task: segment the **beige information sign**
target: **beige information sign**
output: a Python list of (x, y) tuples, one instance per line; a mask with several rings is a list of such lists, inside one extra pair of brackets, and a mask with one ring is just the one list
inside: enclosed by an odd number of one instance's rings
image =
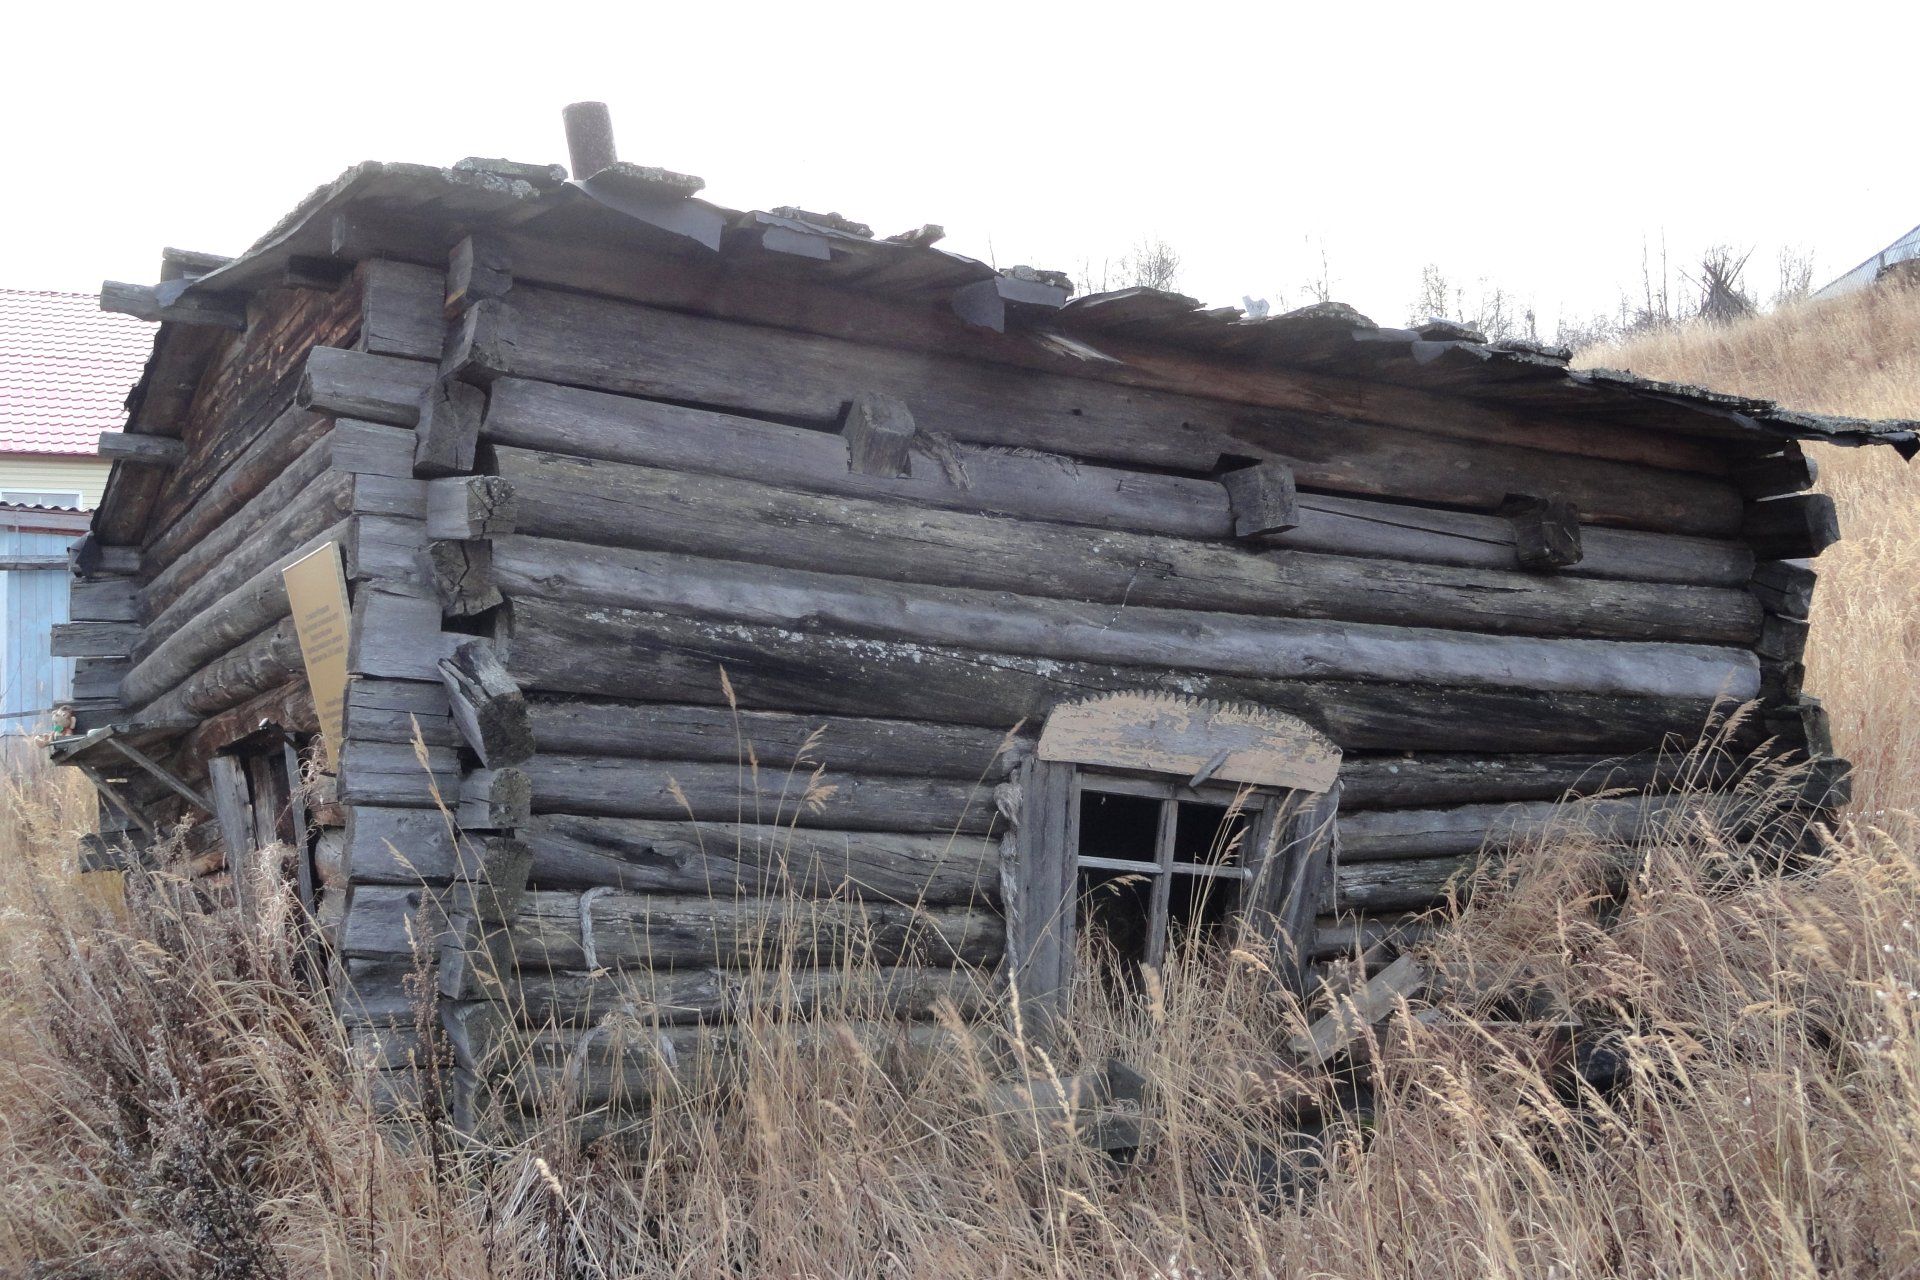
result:
[(330, 768), (337, 771), (339, 751), (344, 732), (344, 702), (346, 697), (350, 616), (340, 544), (330, 541), (282, 571)]

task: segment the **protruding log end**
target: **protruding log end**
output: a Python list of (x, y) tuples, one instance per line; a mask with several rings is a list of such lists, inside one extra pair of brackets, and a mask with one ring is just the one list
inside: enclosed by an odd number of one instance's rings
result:
[(609, 109), (604, 102), (588, 101), (570, 104), (562, 109), (572, 174), (576, 180), (583, 180), (614, 165), (617, 159)]

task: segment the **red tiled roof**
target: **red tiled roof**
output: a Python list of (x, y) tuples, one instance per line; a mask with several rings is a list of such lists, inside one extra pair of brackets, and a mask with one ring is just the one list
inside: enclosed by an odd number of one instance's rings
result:
[(0, 453), (95, 454), (99, 432), (124, 426), (124, 397), (140, 376), (152, 346), (154, 326), (127, 316), (100, 311), (94, 295), (58, 292), (0, 289)]

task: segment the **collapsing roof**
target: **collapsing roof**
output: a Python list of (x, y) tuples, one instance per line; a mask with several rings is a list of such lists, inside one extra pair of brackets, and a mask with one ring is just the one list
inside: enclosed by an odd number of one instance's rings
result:
[[(1063, 276), (1021, 267), (1003, 271), (934, 246), (942, 231), (932, 225), (883, 239), (847, 219), (792, 209), (738, 212), (698, 199), (701, 180), (619, 161), (578, 182), (561, 167), (468, 157), (450, 168), (368, 161), (315, 191), (249, 250), (230, 261), (196, 254), (198, 268), (152, 288), (111, 284), (102, 305), (150, 319), (244, 324), (244, 297), (310, 270), (377, 253), (445, 262), (447, 228), (480, 229), (576, 255), (583, 282), (596, 270), (585, 261), (593, 250), (635, 250), (684, 259), (730, 277), (796, 280), (882, 301), (946, 307), (980, 334), (999, 335), (977, 351), (989, 358), (1029, 364), (1037, 356), (1123, 362), (1139, 354), (1197, 353), (1249, 368), (1446, 393), (1494, 406), (1588, 422), (1731, 440), (1816, 440), (1840, 445), (1891, 444), (1908, 458), (1920, 449), (1920, 423), (1869, 421), (1801, 413), (1766, 401), (1603, 370), (1571, 369), (1567, 349), (1517, 341), (1492, 342), (1462, 326), (1438, 322), (1411, 329), (1383, 327), (1343, 304), (1322, 304), (1271, 317), (1249, 318), (1234, 308), (1203, 309), (1191, 298), (1147, 288), (1072, 298)], [(131, 397), (137, 431), (143, 389)], [(703, 297), (689, 296), (688, 309), (705, 309)]]

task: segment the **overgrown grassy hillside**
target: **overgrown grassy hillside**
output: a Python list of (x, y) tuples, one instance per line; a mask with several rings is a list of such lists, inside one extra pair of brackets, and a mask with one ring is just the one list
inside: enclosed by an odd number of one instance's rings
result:
[[(1920, 1273), (1920, 857), (1910, 817), (1920, 740), (1915, 485), (1890, 451), (1825, 459), (1850, 540), (1824, 558), (1815, 678), (1863, 772), (1859, 820), (1839, 833), (1823, 871), (1782, 879), (1703, 810), (1625, 849), (1567, 831), (1524, 853), (1425, 945), (1427, 960), (1492, 991), (1529, 987), (1526, 1022), (1477, 995), (1405, 1010), (1353, 1071), (1333, 1076), (1292, 1067), (1283, 1044), (1308, 1013), (1272, 989), (1257, 951), (1179, 961), (1133, 1000), (1080, 991), (1076, 1042), (989, 1059), (958, 1023), (914, 1056), (850, 1031), (810, 1035), (760, 1016), (731, 1071), (692, 1069), (629, 1141), (580, 1148), (552, 1123), (522, 1139), (466, 1144), (429, 1115), (379, 1125), (330, 1019), (300, 990), (289, 919), (253, 940), (183, 908), (157, 883), (130, 921), (98, 914), (72, 889), (64, 862), (81, 809), (72, 779), (15, 778), (0, 807), (0, 1274), (40, 1276), (563, 1277), (1262, 1277), (1911, 1276)], [(1840, 412), (1920, 416), (1920, 294), (1770, 316), (1737, 330), (1665, 338), (1589, 359)], [(1154, 1138), (1144, 1159), (1117, 1167), (1036, 1124), (994, 1119), (996, 1072), (1050, 1076), (1114, 1053), (1145, 1072)], [(1565, 1051), (1564, 1023), (1602, 1031), (1578, 1064)], [(857, 985), (834, 1014), (851, 1028), (869, 1015)], [(609, 1035), (646, 1036), (645, 1017), (626, 1016)]]
[[(1837, 500), (1844, 540), (1821, 556), (1807, 682), (1833, 714), (1837, 746), (1860, 766), (1857, 807), (1867, 814), (1890, 808), (1920, 808), (1920, 459), (1909, 465), (1890, 450), (1815, 448), (1823, 488)], [(1624, 368), (1643, 375), (1777, 400), (1799, 410), (1861, 417), (1920, 419), (1920, 286), (1879, 288), (1828, 303), (1806, 302), (1724, 328), (1695, 326), (1579, 353), (1582, 365)]]

